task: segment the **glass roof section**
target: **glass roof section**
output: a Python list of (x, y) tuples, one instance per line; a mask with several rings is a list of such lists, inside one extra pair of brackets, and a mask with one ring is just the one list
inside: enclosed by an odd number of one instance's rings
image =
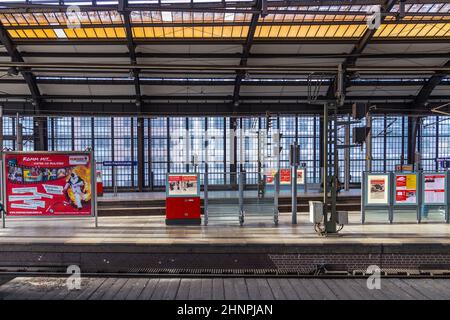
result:
[[(210, 9), (181, 11), (173, 10), (164, 11), (133, 8), (130, 12), (130, 20), (133, 37), (137, 39), (246, 39), (253, 13), (251, 6), (255, 1), (241, 0), (226, 1), (218, 0), (194, 0), (192, 3), (203, 3), (226, 5), (221, 12)], [(45, 12), (39, 9), (28, 12), (15, 8), (2, 6), (5, 2), (0, 1), (0, 21), (13, 39), (27, 40), (88, 39), (115, 39), (122, 40), (126, 38), (126, 30), (122, 14), (116, 10), (105, 6), (117, 7), (117, 1), (98, 1), (97, 5), (105, 7), (90, 7), (78, 13), (67, 13), (63, 11)], [(255, 33), (255, 39), (359, 39), (367, 29), (366, 25), (368, 5), (274, 6), (269, 5), (278, 1), (269, 1), (268, 14), (259, 18)], [(375, 33), (374, 38), (396, 39), (401, 38), (421, 38), (450, 37), (450, 3), (406, 3), (405, 8), (405, 15), (400, 21), (396, 14), (400, 10), (398, 5), (394, 6), (382, 25)], [(128, 5), (159, 4), (190, 4), (191, 0), (134, 1), (130, 0)], [(58, 5), (60, 1), (46, 0), (33, 0), (28, 3), (47, 5)], [(81, 0), (79, 1), (64, 1), (67, 4), (91, 5), (91, 1)], [(9, 1), (18, 4), (26, 1)]]

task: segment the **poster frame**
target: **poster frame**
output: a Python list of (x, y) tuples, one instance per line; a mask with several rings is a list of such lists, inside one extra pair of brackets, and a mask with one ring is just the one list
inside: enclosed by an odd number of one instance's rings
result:
[[(296, 172), (303, 171), (303, 183), (298, 183), (297, 181), (297, 186), (306, 186), (307, 176), (307, 172), (306, 168), (298, 168)], [(291, 178), (292, 172), (292, 168), (282, 168), (277, 171), (280, 172), (282, 170), (289, 170), (290, 176), (291, 182), (292, 180), (292, 176)], [(274, 169), (273, 171), (275, 172), (274, 177), (274, 182), (269, 184), (266, 183), (267, 186), (274, 186), (275, 184), (275, 173), (276, 175), (277, 170)], [(291, 186), (292, 182), (287, 183), (283, 184), (280, 183), (280, 186)]]
[[(190, 197), (200, 197), (200, 174), (195, 172), (189, 173), (191, 172), (169, 172), (171, 173), (166, 173), (166, 183), (165, 188), (166, 198), (181, 197), (185, 197), (183, 198)], [(184, 195), (169, 195), (169, 176), (172, 175), (182, 175), (197, 176), (197, 192), (194, 196), (194, 194)]]
[[(420, 173), (416, 172), (394, 172), (393, 177), (392, 203), (392, 220), (394, 222), (395, 210), (405, 210), (414, 209), (416, 212), (416, 221), (420, 224), (421, 217), (421, 213), (420, 206), (422, 202), (422, 195), (421, 184), (418, 182), (422, 179)], [(396, 177), (400, 175), (416, 175), (416, 203), (398, 203), (396, 200)]]
[[(447, 191), (448, 185), (448, 173), (446, 172), (423, 172), (421, 180), (422, 188), (422, 193), (423, 205), (430, 206), (440, 206), (447, 205), (448, 203), (448, 196), (447, 198), (448, 189)], [(444, 202), (442, 202), (436, 203), (438, 202), (431, 203), (427, 203), (425, 199), (425, 176), (427, 176), (428, 175), (443, 175), (445, 176), (444, 189)]]
[[(95, 227), (98, 227), (97, 195), (96, 182), (96, 166), (93, 149), (88, 150), (78, 151), (1, 151), (1, 174), (0, 176), (2, 189), (1, 192), (1, 199), (6, 211), (2, 213), (2, 227), (6, 228), (6, 220), (20, 220), (28, 218), (47, 219), (51, 218), (66, 219), (95, 218)], [(7, 155), (27, 155), (25, 154), (38, 155), (81, 155), (85, 154), (90, 156), (91, 166), (91, 214), (82, 216), (64, 215), (52, 216), (46, 215), (24, 216), (10, 216), (6, 219), (7, 214), (6, 213), (7, 206), (6, 197), (6, 179), (5, 172), (6, 168), (5, 163), (5, 159)]]
[[(366, 209), (387, 209), (387, 217), (389, 222), (392, 223), (393, 221), (393, 211), (392, 200), (393, 180), (391, 172), (368, 172), (364, 171), (362, 174), (361, 199), (361, 223), (364, 224), (366, 219)], [(389, 188), (387, 196), (388, 196), (388, 202), (386, 203), (378, 204), (368, 203), (368, 182), (369, 176), (388, 176), (388, 183)]]
[[(418, 206), (420, 202), (419, 200), (421, 192), (420, 193), (419, 186), (419, 181), (420, 177), (418, 173), (416, 172), (395, 172), (394, 175), (394, 191), (393, 189), (394, 194), (393, 198), (393, 202), (395, 206), (410, 207), (414, 207)], [(414, 203), (407, 203), (397, 202), (396, 197), (397, 191), (397, 187), (396, 183), (398, 175), (399, 176), (405, 176), (407, 175), (414, 175), (416, 178), (416, 199)]]
[[(450, 171), (438, 172), (434, 171), (432, 172), (423, 172), (421, 178), (422, 194), (422, 198), (421, 209), (422, 211), (423, 206), (432, 207), (440, 207), (444, 206), (445, 208), (445, 222), (448, 223), (450, 222), (450, 196), (449, 187)], [(425, 175), (438, 175), (442, 174), (445, 175), (444, 194), (444, 202), (440, 203), (426, 203), (425, 200)], [(422, 216), (420, 213), (419, 218), (419, 223), (421, 220)]]
[[(392, 199), (391, 195), (392, 191), (391, 184), (392, 186), (392, 175), (388, 172), (386, 173), (366, 173), (365, 178), (365, 183), (366, 189), (365, 187), (364, 193), (365, 197), (364, 198), (365, 202), (364, 202), (366, 207), (385, 207), (390, 205)], [(387, 184), (389, 187), (389, 189), (387, 193), (387, 203), (368, 203), (369, 179), (370, 176), (387, 176), (388, 179)]]

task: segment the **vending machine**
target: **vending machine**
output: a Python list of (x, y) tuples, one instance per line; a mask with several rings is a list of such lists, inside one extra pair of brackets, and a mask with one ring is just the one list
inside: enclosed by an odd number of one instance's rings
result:
[(201, 211), (200, 190), (199, 175), (196, 173), (168, 173), (166, 179), (166, 225), (201, 225)]

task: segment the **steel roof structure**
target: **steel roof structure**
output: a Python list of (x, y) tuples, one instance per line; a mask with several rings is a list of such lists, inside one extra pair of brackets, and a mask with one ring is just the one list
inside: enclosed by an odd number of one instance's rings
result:
[[(366, 102), (376, 106), (376, 112), (421, 115), (450, 101), (450, 0), (408, 0), (251, 0), (135, 0), (104, 1), (96, 0), (13, 0), (0, 2), (0, 97), (5, 114), (61, 114), (69, 112), (84, 114), (108, 113), (154, 115), (223, 114), (312, 113), (320, 111), (321, 102), (335, 99), (336, 77), (340, 65), (345, 73), (345, 103), (341, 110), (347, 111), (353, 102)], [(370, 29), (367, 22), (375, 5), (380, 9), (380, 27)]]

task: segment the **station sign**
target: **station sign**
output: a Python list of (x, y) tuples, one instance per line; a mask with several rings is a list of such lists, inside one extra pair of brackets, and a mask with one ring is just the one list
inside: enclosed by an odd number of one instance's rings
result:
[(91, 216), (93, 211), (92, 194), (91, 153), (35, 152), (7, 152), (3, 154), (4, 169), (5, 207), (8, 216)]
[(395, 165), (395, 171), (414, 171), (414, 166), (411, 164), (403, 164), (405, 165), (397, 164), (399, 165)]
[(137, 161), (103, 161), (102, 164), (104, 166), (109, 166), (113, 167), (118, 166), (135, 166), (137, 165)]
[(440, 164), (440, 167), (446, 169), (450, 168), (450, 157), (445, 157), (447, 158), (439, 158), (435, 160)]

